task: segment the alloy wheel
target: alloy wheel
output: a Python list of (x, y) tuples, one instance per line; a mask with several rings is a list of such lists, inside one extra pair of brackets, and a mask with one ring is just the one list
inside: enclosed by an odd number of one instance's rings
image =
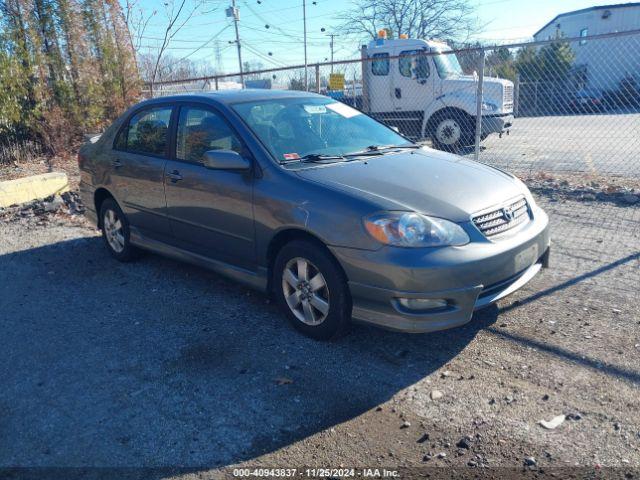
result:
[(119, 219), (117, 213), (113, 210), (109, 209), (104, 213), (103, 223), (105, 235), (109, 246), (117, 253), (121, 253), (125, 247), (125, 241), (123, 225), (121, 219)]
[(301, 257), (295, 257), (288, 261), (283, 271), (282, 286), (284, 297), (288, 306), (297, 319), (308, 325), (315, 326), (320, 325), (327, 317), (330, 308), (328, 287), (325, 278), (316, 266), (306, 259)]

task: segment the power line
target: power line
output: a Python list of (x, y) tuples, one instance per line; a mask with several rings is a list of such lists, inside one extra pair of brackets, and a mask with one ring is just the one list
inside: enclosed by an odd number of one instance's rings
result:
[[(201, 43), (201, 40), (189, 40), (175, 39), (170, 40), (173, 42), (180, 43)], [(147, 40), (156, 40), (163, 41), (164, 39), (160, 37), (154, 37), (144, 36), (144, 35), (137, 38), (139, 38)]]
[(186, 60), (194, 54), (200, 50), (205, 47), (214, 40), (227, 29), (231, 26), (227, 25), (219, 31), (210, 38), (205, 42), (195, 49), (190, 53), (169, 65), (167, 68), (170, 68), (175, 65), (181, 62)]
[[(297, 5), (262, 11), (251, 5), (245, 0), (238, 0), (246, 7), (250, 16), (264, 22), (267, 28), (254, 24), (242, 22), (242, 27), (255, 32), (259, 32), (263, 38), (265, 34), (272, 39), (259, 39), (261, 44), (273, 44), (276, 49), (278, 45), (290, 46), (302, 43), (303, 39), (300, 38), (299, 31), (290, 28), (286, 28), (279, 23), (272, 24), (265, 18), (265, 14), (273, 13), (300, 8), (304, 2)], [(199, 51), (209, 45), (214, 36), (195, 48), (189, 46), (200, 42), (193, 39), (178, 38), (171, 40), (179, 46), (169, 46), (166, 50), (175, 51), (190, 51), (177, 62), (183, 61), (193, 56)], [(272, 64), (286, 66), (283, 61), (274, 59), (270, 51), (268, 56), (253, 47), (247, 49), (254, 55)], [(326, 46), (326, 36), (314, 37), (307, 36), (307, 44), (316, 47)], [(227, 20), (214, 20), (205, 23), (184, 25), (185, 27), (208, 26)], [(162, 38), (151, 35), (142, 35), (144, 40), (157, 40), (161, 42)], [(334, 54), (336, 45), (334, 39), (337, 34), (332, 35), (330, 45)], [(328, 18), (327, 14), (306, 17), (309, 19), (316, 18)], [(153, 49), (158, 47), (147, 43), (143, 48)], [(341, 46), (338, 51), (345, 51), (347, 47)], [(281, 56), (277, 58), (295, 58), (292, 56)], [(346, 35), (344, 40), (348, 40), (350, 36)], [(221, 3), (230, 0), (220, 0)], [(312, 2), (317, 5), (318, 0)], [(224, 30), (230, 26), (226, 25)], [(311, 38), (318, 40), (309, 40)], [(356, 43), (360, 43), (359, 39)], [(347, 42), (339, 42), (343, 44)]]
[(262, 59), (263, 60), (267, 61), (272, 64), (279, 67), (286, 67), (287, 65), (286, 63), (263, 54), (263, 53), (259, 51), (254, 47), (250, 45), (245, 41), (244, 43), (245, 47), (255, 55)]
[(487, 2), (479, 1), (476, 6), (481, 7), (479, 6), (483, 6), (497, 4), (509, 2), (513, 2), (515, 0), (494, 0)]
[[(302, 38), (298, 37), (288, 34), (279, 34), (273, 31), (271, 31), (259, 26), (249, 25), (243, 22), (243, 28), (254, 31), (264, 34), (271, 35), (279, 35), (279, 40), (265, 40), (265, 42), (270, 41), (274, 43), (280, 43), (299, 44), (303, 41)], [(324, 44), (324, 42), (321, 42), (321, 37), (317, 37), (317, 40), (308, 43), (318, 45)], [(281, 36), (292, 39), (288, 41), (280, 40)]]
[[(281, 26), (270, 23), (263, 25), (258, 25), (251, 23), (243, 23), (243, 26), (249, 26), (253, 29), (267, 34), (280, 35), (276, 32), (272, 30), (274, 29), (281, 32), (280, 34), (285, 36), (296, 40), (301, 41), (302, 36), (296, 36), (296, 34), (302, 33), (294, 29), (290, 29), (281, 27)], [(308, 37), (319, 41), (324, 39), (324, 37), (319, 35), (320, 36), (308, 36)]]
[[(259, 19), (265, 23), (265, 29), (267, 25), (271, 26), (268, 20), (267, 20), (255, 11), (246, 1), (242, 1), (243, 5), (245, 5), (249, 10), (252, 13)], [(281, 32), (282, 35), (288, 36), (294, 38), (295, 38), (288, 34), (281, 28), (274, 24), (274, 28)]]
[[(262, 27), (247, 24), (243, 22), (242, 27), (249, 30), (271, 35), (280, 35), (277, 33), (272, 31), (266, 30)], [(280, 38), (276, 40), (265, 39), (260, 41), (264, 43), (272, 43), (295, 44), (300, 43), (301, 39), (297, 38), (293, 38), (290, 40), (284, 40)], [(199, 44), (202, 40), (192, 40), (175, 38), (170, 41), (173, 43), (195, 43)], [(324, 45), (325, 41), (321, 41), (321, 37), (310, 37), (318, 40), (307, 42), (311, 45), (319, 46)], [(144, 36), (137, 37), (146, 40), (152, 40), (163, 41), (162, 37)]]
[(482, 32), (477, 33), (479, 34), (475, 34), (475, 36), (480, 35), (483, 33), (490, 32), (498, 32), (515, 30), (520, 29), (531, 28), (539, 26), (539, 24), (531, 24), (527, 25), (518, 25), (510, 27), (498, 29), (493, 29), (485, 30)]
[[(267, 31), (271, 28), (278, 30), (283, 35), (292, 38), (296, 40), (301, 41), (300, 37), (288, 32), (292, 32), (299, 33), (292, 29), (287, 29), (277, 24), (270, 22), (260, 14), (252, 7), (245, 1), (243, 0), (243, 4), (260, 20), (265, 23), (264, 28), (265, 29), (260, 31)], [(326, 14), (321, 15), (307, 17), (307, 20), (317, 18), (324, 18), (330, 16)], [(259, 28), (261, 26), (249, 24), (255, 28)], [(316, 37), (318, 40), (322, 37)]]
[[(222, 23), (227, 20), (217, 20), (213, 21), (209, 21), (197, 24), (191, 24), (185, 27), (189, 28), (196, 27), (209, 26), (213, 24), (217, 24)], [(274, 13), (288, 10), (299, 9), (302, 5), (302, 3), (297, 4), (299, 5), (269, 10), (261, 13), (263, 14), (270, 13)], [(165, 24), (157, 23), (149, 23), (148, 26), (165, 27)], [(194, 16), (204, 16), (204, 14), (198, 14)], [(210, 11), (206, 14), (211, 13)], [(248, 5), (245, 6), (249, 7)]]

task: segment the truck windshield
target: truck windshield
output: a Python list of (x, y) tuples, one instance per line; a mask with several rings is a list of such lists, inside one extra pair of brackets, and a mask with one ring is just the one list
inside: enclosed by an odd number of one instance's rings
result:
[(462, 69), (455, 53), (441, 53), (433, 57), (438, 73), (441, 78), (446, 78), (450, 77), (463, 75)]
[(335, 161), (340, 161), (340, 157), (352, 152), (364, 150), (371, 146), (388, 145), (409, 146), (413, 144), (392, 130), (353, 108), (330, 98), (308, 96), (289, 98), (276, 98), (267, 100), (233, 104), (232, 107), (266, 147), (278, 162), (283, 163), (302, 159), (312, 154), (313, 156), (338, 157)]

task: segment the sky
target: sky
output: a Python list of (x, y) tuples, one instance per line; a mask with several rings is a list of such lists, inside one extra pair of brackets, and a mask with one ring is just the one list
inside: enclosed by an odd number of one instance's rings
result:
[[(243, 61), (259, 62), (266, 68), (304, 63), (302, 0), (237, 0), (240, 16), (239, 28)], [(475, 6), (479, 24), (484, 26), (482, 31), (472, 38), (487, 43), (515, 42), (530, 39), (535, 32), (560, 13), (610, 3), (629, 3), (629, 1), (555, 0), (468, 0)], [(221, 70), (228, 73), (238, 71), (237, 51), (234, 43), (235, 35), (232, 21), (224, 13), (232, 0), (205, 0), (206, 4), (202, 5), (171, 41), (168, 51), (175, 59), (208, 60), (215, 64), (218, 57), (221, 61)], [(337, 15), (351, 6), (350, 1), (330, 0), (307, 0), (307, 42), (309, 63), (322, 62), (330, 57), (329, 34), (336, 32), (334, 54), (336, 60), (355, 58), (359, 56), (358, 48), (363, 42), (362, 38), (340, 35)], [(157, 49), (167, 22), (162, 1), (139, 0), (138, 6), (145, 17), (155, 11), (155, 15), (150, 19), (141, 39), (141, 51)]]

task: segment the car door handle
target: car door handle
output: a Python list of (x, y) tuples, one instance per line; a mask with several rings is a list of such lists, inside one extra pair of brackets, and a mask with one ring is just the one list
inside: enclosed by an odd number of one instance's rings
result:
[(118, 159), (116, 159), (112, 161), (112, 166), (116, 169), (117, 169), (123, 166), (123, 163)]
[(172, 183), (176, 183), (178, 181), (182, 180), (183, 178), (177, 170), (175, 170), (165, 176), (171, 180)]

